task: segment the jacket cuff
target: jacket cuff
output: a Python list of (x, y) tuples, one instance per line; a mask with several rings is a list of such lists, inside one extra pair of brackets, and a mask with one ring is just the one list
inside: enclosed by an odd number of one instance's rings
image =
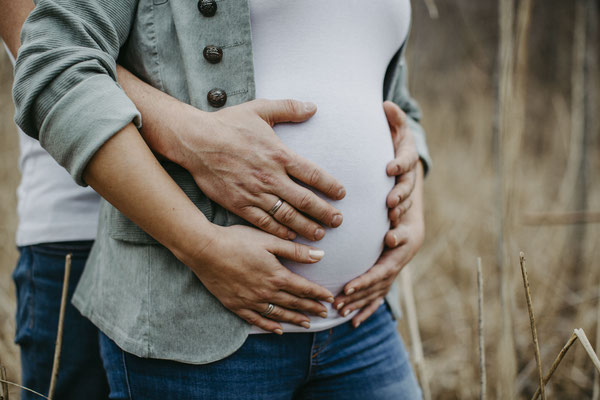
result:
[(407, 121), (410, 130), (414, 137), (418, 153), (423, 165), (424, 173), (426, 176), (432, 165), (431, 157), (430, 157), (425, 137), (424, 131), (421, 125), (409, 116), (407, 114)]
[(60, 99), (51, 109), (47, 115), (39, 131), (40, 143), (56, 161), (68, 171), (77, 183), (82, 186), (87, 186), (82, 177), (83, 172), (96, 151), (110, 138), (133, 121), (137, 127), (141, 127), (141, 115), (133, 103), (113, 79), (107, 75), (96, 75), (81, 82)]

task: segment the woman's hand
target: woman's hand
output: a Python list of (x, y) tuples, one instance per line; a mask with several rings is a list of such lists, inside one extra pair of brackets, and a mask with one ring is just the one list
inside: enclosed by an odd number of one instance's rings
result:
[[(393, 141), (395, 153), (395, 159), (388, 163), (386, 170), (388, 176), (396, 176), (396, 183), (394, 187), (387, 196), (386, 203), (389, 209), (389, 218), (392, 224), (397, 223), (402, 215), (405, 214), (412, 205), (412, 200), (410, 196), (415, 187), (416, 175), (416, 169), (419, 157), (414, 139), (406, 122), (407, 118), (405, 113), (401, 110), (399, 106), (389, 100), (383, 103)], [(388, 246), (395, 247), (394, 242), (397, 246), (398, 241), (390, 230), (386, 236), (385, 241)]]
[[(400, 172), (396, 179), (397, 183), (388, 196), (387, 201), (391, 226), (385, 237), (386, 248), (374, 266), (364, 274), (346, 284), (344, 288), (344, 292), (336, 297), (333, 306), (343, 317), (356, 309), (362, 309), (353, 319), (353, 325), (356, 327), (375, 312), (389, 291), (395, 279), (400, 271), (414, 256), (421, 246), (424, 239), (424, 223), (422, 197), (423, 167), (419, 161), (414, 142), (405, 122), (405, 115), (396, 105), (387, 101), (384, 106), (394, 141), (397, 158), (388, 165), (387, 173), (394, 176), (394, 172)], [(414, 179), (406, 175), (413, 173)]]
[(390, 289), (399, 272), (414, 256), (422, 245), (424, 238), (424, 220), (422, 206), (422, 189), (423, 169), (419, 162), (415, 189), (411, 196), (413, 206), (392, 226), (391, 233), (398, 239), (397, 246), (386, 248), (375, 264), (367, 272), (346, 284), (343, 293), (337, 296), (333, 304), (333, 308), (338, 310), (339, 314), (344, 316), (357, 309), (362, 309), (353, 319), (353, 326), (357, 327), (375, 312)]
[[(213, 240), (190, 259), (180, 256), (183, 262), (191, 268), (205, 286), (224, 306), (249, 323), (265, 330), (279, 334), (283, 333), (280, 322), (287, 322), (309, 328), (310, 320), (303, 312), (326, 317), (326, 308), (317, 300), (333, 302), (333, 294), (326, 289), (290, 271), (279, 262), (278, 257), (306, 264), (316, 263), (324, 256), (324, 252), (315, 248), (279, 238), (250, 227), (240, 225), (228, 227), (214, 226)], [(268, 307), (269, 303), (275, 304), (274, 308), (267, 318), (261, 315)]]

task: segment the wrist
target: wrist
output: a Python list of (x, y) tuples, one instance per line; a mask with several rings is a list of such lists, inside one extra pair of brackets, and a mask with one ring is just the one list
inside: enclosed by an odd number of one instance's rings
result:
[(176, 234), (172, 235), (168, 242), (163, 244), (182, 262), (189, 267), (192, 268), (198, 265), (204, 265), (209, 264), (210, 258), (215, 252), (215, 245), (218, 241), (217, 239), (220, 235), (221, 227), (211, 223), (198, 211), (201, 215), (197, 218), (189, 218), (189, 222), (178, 228)]

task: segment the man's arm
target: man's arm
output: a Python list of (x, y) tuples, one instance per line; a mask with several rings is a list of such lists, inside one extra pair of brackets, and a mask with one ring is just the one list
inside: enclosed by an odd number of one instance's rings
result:
[(29, 0), (0, 0), (0, 9), (3, 11), (0, 15), (0, 36), (5, 43), (12, 54), (16, 58), (17, 52), (20, 46), (20, 33), (21, 27), (29, 14), (34, 7), (33, 1)]

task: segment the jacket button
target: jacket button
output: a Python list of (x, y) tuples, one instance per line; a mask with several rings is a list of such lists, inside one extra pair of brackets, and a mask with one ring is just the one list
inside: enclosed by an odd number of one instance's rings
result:
[(198, 3), (198, 8), (201, 14), (206, 17), (211, 17), (215, 15), (217, 10), (217, 5), (215, 0), (199, 0)]
[(209, 62), (213, 64), (217, 64), (218, 63), (222, 60), (223, 54), (222, 48), (215, 46), (209, 45), (211, 46), (206, 46), (203, 51), (203, 55), (205, 59)]
[(207, 95), (207, 99), (210, 105), (216, 108), (220, 108), (220, 107), (224, 106), (227, 100), (227, 95), (225, 91), (221, 89), (215, 88), (211, 90), (210, 90)]

